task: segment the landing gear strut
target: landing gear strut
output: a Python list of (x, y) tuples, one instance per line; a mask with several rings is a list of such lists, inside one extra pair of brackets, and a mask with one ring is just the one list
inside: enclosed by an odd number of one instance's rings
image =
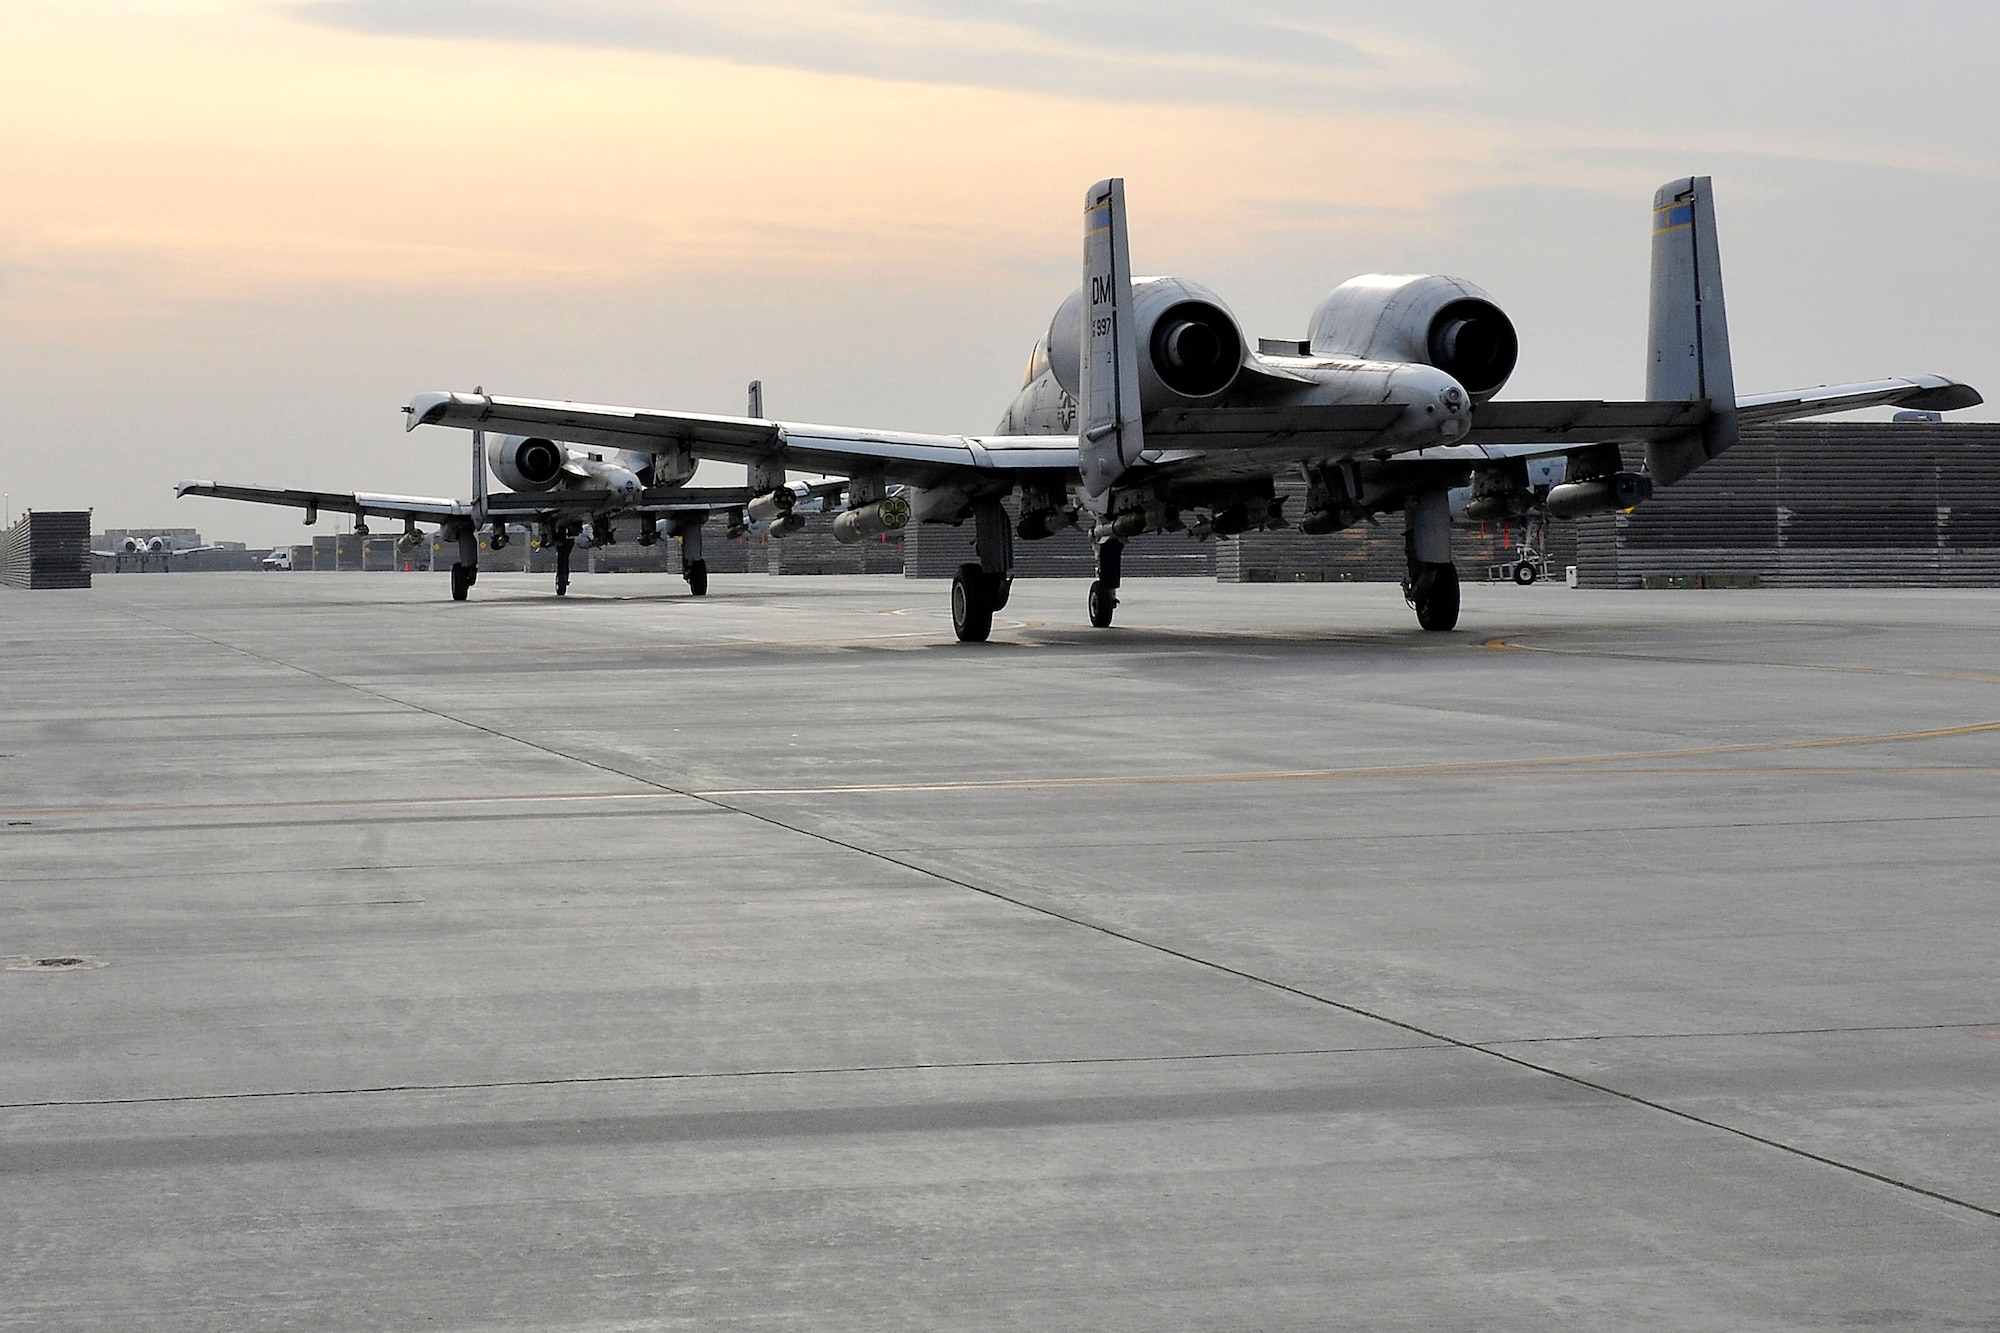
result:
[(556, 554), (555, 583), (555, 592), (558, 597), (565, 596), (570, 582), (572, 554), (575, 544), (575, 534), (566, 528), (557, 535), (554, 545)]
[(1106, 537), (1095, 544), (1096, 576), (1090, 586), (1088, 597), (1088, 612), (1091, 625), (1097, 628), (1107, 628), (1111, 626), (1115, 609), (1118, 604), (1116, 592), (1121, 582), (1123, 541), (1114, 537)]
[(956, 637), (963, 642), (984, 642), (989, 638), (994, 613), (1007, 605), (1011, 589), (1013, 530), (998, 499), (986, 499), (975, 503), (976, 545), (980, 560), (961, 565), (954, 575), (952, 591), (952, 615)]

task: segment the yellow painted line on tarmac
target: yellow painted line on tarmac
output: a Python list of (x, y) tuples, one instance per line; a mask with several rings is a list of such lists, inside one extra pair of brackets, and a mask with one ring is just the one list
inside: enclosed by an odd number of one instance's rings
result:
[[(690, 795), (708, 800), (731, 797), (886, 794), (998, 790), (1038, 790), (1103, 787), (1446, 778), (1700, 758), (1914, 742), (2000, 732), (2000, 720), (1957, 727), (1870, 735), (1610, 753), (1419, 764), (1201, 774), (1130, 775), (813, 786), (707, 789), (691, 791)], [(1728, 770), (1753, 773), (1758, 770)]]
[(2000, 675), (1973, 672), (1929, 671), (1916, 669), (1689, 656), (1578, 648), (1567, 648), (1521, 643), (1506, 637), (1496, 637), (1482, 642), (1480, 646), (1486, 650), (1575, 657), (1710, 666), (1743, 667), (1873, 676), (1948, 680), (2000, 684)]
[(645, 791), (389, 797), (306, 800), (31, 808), (0, 811), (0, 820), (90, 816), (499, 805), (577, 805), (618, 802), (828, 795), (860, 795), (1306, 782), (1444, 779), (1593, 767), (1623, 774), (1704, 772), (1747, 776), (1780, 772), (1992, 772), (1996, 765), (1978, 764), (1692, 768), (1625, 769), (1616, 766), (1721, 757), (1911, 743), (2000, 732), (2000, 720), (1953, 727), (1903, 732), (1680, 748), (1436, 763), (1212, 773), (1146, 774), (768, 787), (736, 787)]

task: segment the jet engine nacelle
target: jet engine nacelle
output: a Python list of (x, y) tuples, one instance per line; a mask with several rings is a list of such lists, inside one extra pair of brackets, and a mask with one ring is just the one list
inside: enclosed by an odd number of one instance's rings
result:
[(1365, 275), (1348, 280), (1326, 297), (1315, 310), (1308, 328), (1308, 347), (1313, 356), (1428, 364), (1454, 377), (1476, 401), (1486, 401), (1506, 383), (1518, 360), (1519, 339), (1510, 318), (1481, 289), (1460, 279), (1427, 275)]
[[(1137, 339), (1141, 410), (1147, 412), (1213, 399), (1234, 384), (1243, 363), (1246, 345), (1239, 323), (1216, 294), (1197, 283), (1172, 277), (1140, 277), (1133, 280), (1133, 300)], [(1061, 305), (1051, 323), (1046, 344), (1052, 371), (1061, 387), (1073, 400), (1079, 396), (1084, 293), (1080, 287)]]
[(494, 474), (507, 488), (518, 491), (544, 491), (554, 488), (562, 477), (566, 455), (563, 446), (545, 438), (502, 435), (490, 438), (487, 444), (488, 462)]

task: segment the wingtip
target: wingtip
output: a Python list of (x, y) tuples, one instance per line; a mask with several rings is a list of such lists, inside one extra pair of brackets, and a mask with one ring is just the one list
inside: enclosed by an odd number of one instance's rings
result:
[(1897, 406), (1915, 410), (1950, 411), (1979, 406), (1985, 402), (1983, 396), (1972, 386), (1942, 376), (1922, 376), (1914, 381), (1922, 386), (1921, 391), (1900, 401)]
[(454, 393), (432, 391), (417, 394), (401, 410), (406, 416), (406, 432), (414, 430), (419, 425), (434, 424), (457, 397)]

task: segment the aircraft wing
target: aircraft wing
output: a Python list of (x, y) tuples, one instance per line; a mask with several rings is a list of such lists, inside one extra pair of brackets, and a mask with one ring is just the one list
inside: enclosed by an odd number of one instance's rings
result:
[(192, 495), (299, 508), (313, 515), (322, 510), (368, 517), (434, 521), (472, 514), (469, 503), (446, 499), (366, 493), (343, 493), (190, 480), (179, 483), (175, 489), (176, 497)]
[[(409, 425), (436, 424), (550, 436), (571, 443), (657, 452), (686, 446), (701, 457), (749, 464), (780, 456), (795, 470), (845, 476), (871, 472), (893, 482), (929, 487), (977, 473), (1079, 469), (1079, 445), (1068, 436), (969, 436), (887, 431), (477, 394), (424, 393), (408, 405)], [(1243, 473), (1315, 458), (1362, 457), (1403, 409), (1393, 404), (1276, 404), (1269, 406), (1172, 409), (1150, 415), (1144, 424), (1149, 463), (1169, 472)], [(1701, 401), (1522, 400), (1485, 402), (1475, 409), (1470, 432), (1450, 446), (1397, 450), (1394, 457), (1465, 461), (1558, 452), (1588, 444), (1658, 442), (1682, 439), (1701, 429), (1711, 412)], [(1942, 377), (1928, 376), (1829, 386), (1738, 399), (1738, 416), (1743, 424), (1764, 423), (1887, 405), (1947, 411), (1983, 402), (1975, 389)]]
[(428, 393), (418, 395), (407, 408), (410, 428), (426, 424), (546, 436), (570, 443), (655, 452), (687, 447), (701, 457), (749, 464), (780, 456), (795, 471), (834, 474), (875, 473), (896, 484), (935, 485), (964, 470), (1076, 468), (1077, 448), (1069, 436), (981, 437), (889, 431), (476, 394)]
[[(486, 499), (489, 516), (525, 522), (560, 514), (601, 511), (646, 512), (658, 514), (710, 513), (743, 507), (758, 494), (747, 487), (653, 487), (643, 490), (638, 505), (621, 506), (611, 491), (602, 488), (570, 487), (544, 492), (492, 492)], [(844, 480), (796, 487), (799, 500), (836, 495), (847, 488)]]
[(1939, 376), (1923, 376), (1904, 379), (1889, 379), (1812, 388), (1738, 398), (1738, 416), (1743, 425), (1824, 415), (1875, 406), (1892, 406), (1921, 411), (1947, 411), (1980, 405), (1984, 398), (1971, 386)]
[[(1565, 448), (1594, 443), (1640, 443), (1677, 438), (1699, 428), (1710, 414), (1706, 402), (1550, 400), (1546, 401), (1492, 401), (1476, 407), (1470, 432), (1452, 446), (1422, 450), (1405, 456), (1470, 460), (1559, 452)], [(1940, 376), (1879, 380), (1739, 397), (1736, 404), (1739, 424), (1766, 424), (1878, 406), (1944, 411), (1979, 405), (1984, 399), (1972, 387)]]

